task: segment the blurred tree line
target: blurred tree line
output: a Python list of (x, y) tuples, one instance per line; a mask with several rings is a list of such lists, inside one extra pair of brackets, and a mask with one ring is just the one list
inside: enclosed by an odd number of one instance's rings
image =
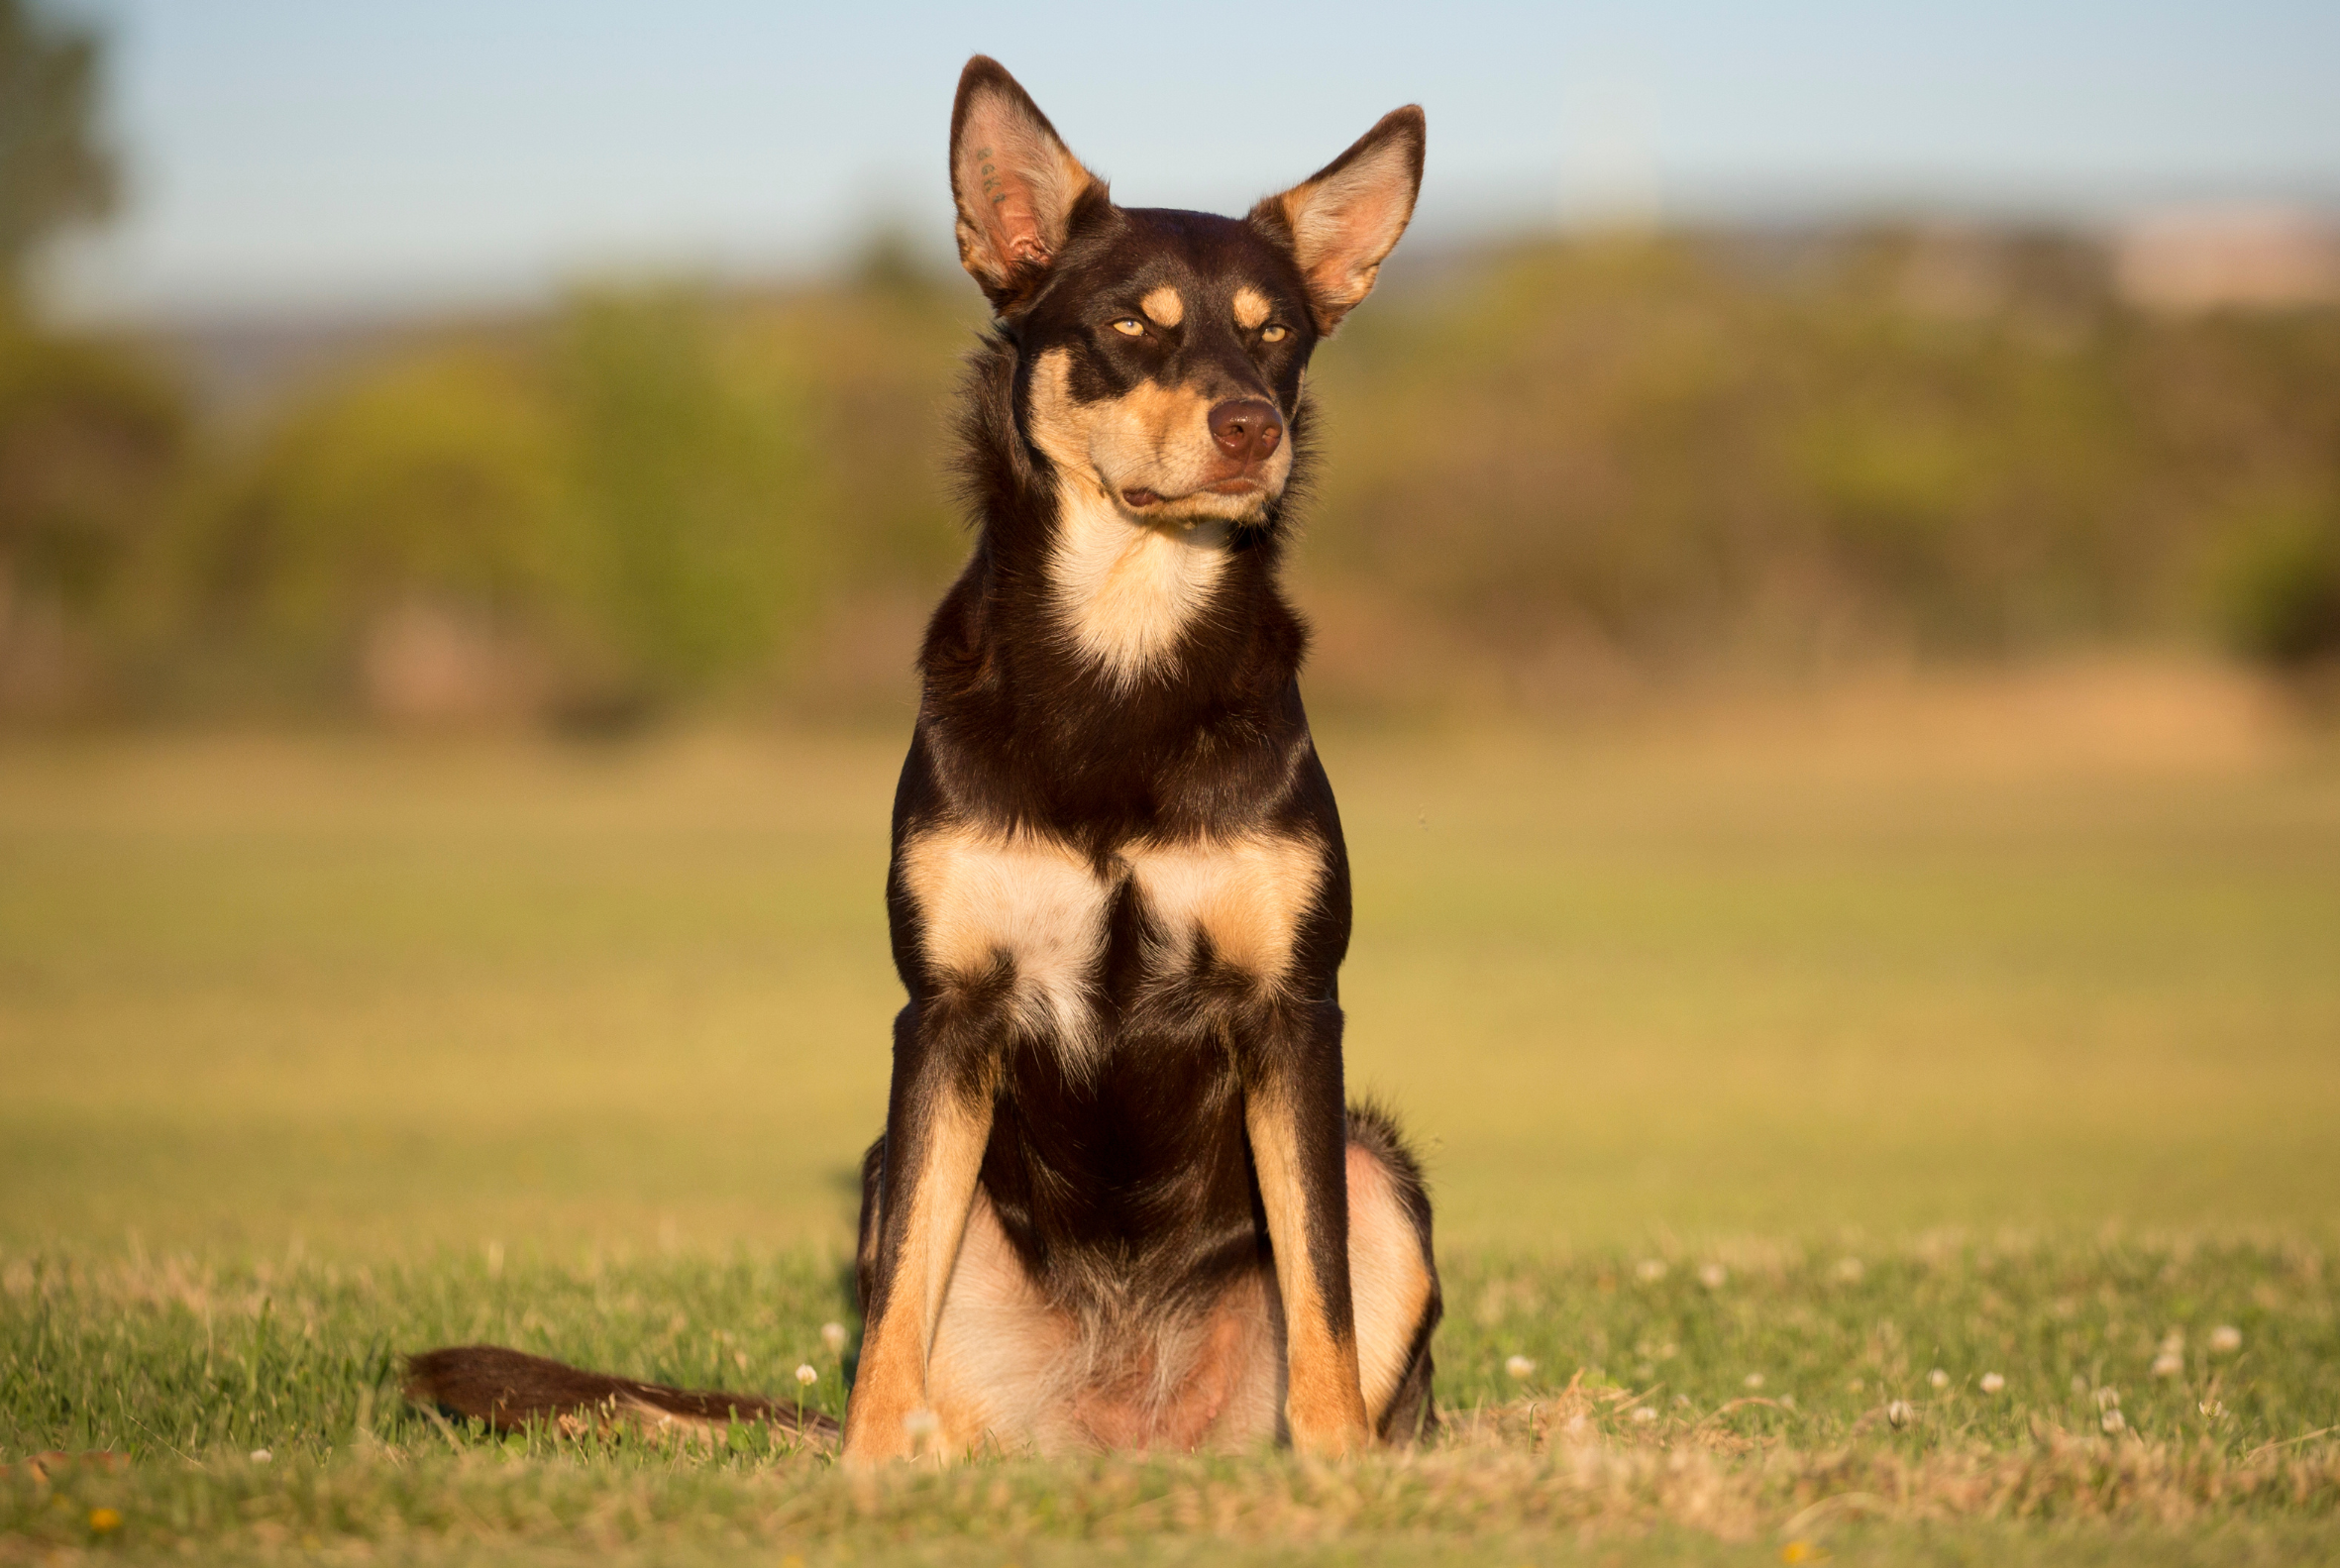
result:
[[(1418, 261), (1322, 353), (1314, 378), (1326, 467), (1308, 508), (1301, 588), (1322, 629), (1317, 694), (1347, 705), (1550, 704), (1589, 682), (1718, 668), (1815, 671), (1879, 657), (2014, 658), (2082, 642), (2211, 636), (2287, 670), (2340, 659), (2340, 309), (2154, 315), (2123, 302), (2102, 247), (2074, 234), (1901, 229), (1548, 238)], [(695, 704), (855, 711), (905, 704), (919, 617), (966, 548), (950, 497), (947, 410), (957, 358), (979, 321), (974, 290), (881, 240), (847, 277), (781, 293), (641, 287), (583, 293), (540, 317), (409, 331), (379, 352), (288, 387), (259, 421), (229, 420), (191, 395), (164, 343), (50, 330), (25, 307), (17, 280), (45, 237), (108, 210), (113, 167), (90, 134), (93, 43), (0, 4), (0, 712), (188, 717), (363, 711), (421, 719), (531, 717), (590, 729)]]
[(1364, 313), (1324, 362), (1317, 389), (1333, 414), (1313, 570), (1390, 622), (1421, 626), (1428, 645), (1493, 664), (1523, 697), (1604, 665), (1645, 671), (1733, 661), (1803, 672), (1875, 657), (2017, 658), (2082, 642), (2216, 637), (2244, 656), (2291, 669), (2340, 655), (2340, 308), (2157, 314), (2123, 300), (2106, 245), (2081, 234), (1903, 226), (1803, 234), (1748, 232), (1532, 242), (1466, 260), (1394, 307)]

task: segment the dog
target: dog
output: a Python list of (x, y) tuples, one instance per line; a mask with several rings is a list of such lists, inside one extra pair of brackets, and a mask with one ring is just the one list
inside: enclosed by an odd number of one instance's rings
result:
[[(1367, 294), (1411, 218), (1423, 173), (1427, 121), (1418, 106), (1393, 111), (1311, 179), (1259, 202), (1245, 218), (1118, 206), (1006, 68), (978, 55), (964, 68), (951, 117), (949, 162), (959, 256), (996, 312), (961, 390), (962, 484), (978, 529), (971, 559), (933, 616), (919, 658), (924, 689), (894, 807), (888, 900), (894, 960), (909, 999), (896, 1020), (886, 1130), (864, 1159), (856, 1278), (865, 1335), (840, 1440), (846, 1463), (987, 1451), (1240, 1448), (1280, 1440), (1316, 1456), (1417, 1438), (1435, 1426), (1431, 1341), (1442, 1307), (1421, 1169), (1388, 1114), (1346, 1098), (1337, 977), (1350, 933), (1350, 883), (1337, 811), (1298, 692), (1307, 632), (1277, 584), (1287, 510), (1307, 476), (1310, 356)], [(692, 1426), (738, 1417), (804, 1426), (780, 1403), (609, 1379), (493, 1347), (457, 1347), (412, 1358), (413, 1398), (499, 1426), (604, 1418)]]

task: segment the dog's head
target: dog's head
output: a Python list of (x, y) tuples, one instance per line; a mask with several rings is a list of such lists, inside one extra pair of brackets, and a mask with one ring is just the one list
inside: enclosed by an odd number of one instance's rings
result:
[(1135, 524), (1246, 524), (1263, 520), (1292, 477), (1293, 445), (1288, 436), (1311, 352), (1366, 294), (1410, 219), (1422, 175), (1426, 131), (1420, 108), (1397, 109), (1309, 181), (1261, 201), (1245, 219), (1114, 205), (1104, 184), (1073, 156), (1029, 97), (998, 62), (978, 55), (965, 68), (953, 111), (950, 158), (960, 256), (1020, 349), (1019, 424), (1067, 485), (1087, 486)]

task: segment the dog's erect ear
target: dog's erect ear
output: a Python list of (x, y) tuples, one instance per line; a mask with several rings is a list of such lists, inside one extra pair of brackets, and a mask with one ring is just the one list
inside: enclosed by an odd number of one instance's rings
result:
[(1106, 187), (1068, 150), (1045, 116), (1009, 72), (989, 56), (975, 55), (965, 66), (954, 103), (950, 148), (951, 182), (957, 210), (956, 235), (961, 261), (1004, 314), (1032, 291), (1065, 243), (1075, 205), (1092, 190), (1102, 199)]
[(1411, 105), (1389, 113), (1337, 158), (1303, 184), (1258, 203), (1249, 221), (1292, 253), (1307, 282), (1318, 330), (1327, 335), (1371, 291), (1379, 267), (1408, 226), (1419, 191), (1426, 154), (1426, 118), (1420, 107)]

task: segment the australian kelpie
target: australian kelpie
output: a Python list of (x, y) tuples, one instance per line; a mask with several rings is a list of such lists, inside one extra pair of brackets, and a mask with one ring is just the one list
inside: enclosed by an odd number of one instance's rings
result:
[[(959, 256), (997, 311), (962, 391), (963, 487), (980, 529), (970, 561), (932, 619), (920, 659), (924, 691), (895, 805), (888, 898), (895, 963), (910, 998), (896, 1020), (887, 1129), (865, 1160), (857, 1275), (866, 1331), (841, 1439), (849, 1463), (930, 1451), (1235, 1447), (1277, 1438), (1319, 1455), (1421, 1434), (1433, 1421), (1430, 1339), (1441, 1307), (1420, 1171), (1386, 1115), (1346, 1100), (1336, 975), (1350, 934), (1350, 885), (1338, 817), (1296, 684), (1307, 633), (1277, 587), (1286, 509), (1307, 469), (1311, 352), (1364, 298), (1411, 217), (1425, 158), (1424, 114), (1400, 108), (1308, 181), (1259, 202), (1245, 218), (1117, 206), (1004, 67), (979, 55), (964, 68), (950, 126)], [(412, 1395), (503, 1427), (538, 1418), (797, 1419), (778, 1403), (613, 1380), (487, 1346), (415, 1356)]]

